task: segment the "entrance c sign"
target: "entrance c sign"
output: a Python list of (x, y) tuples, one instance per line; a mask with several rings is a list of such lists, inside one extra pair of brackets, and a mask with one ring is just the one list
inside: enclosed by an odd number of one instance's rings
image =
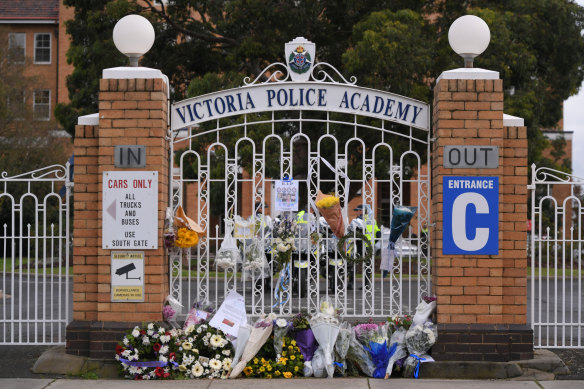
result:
[(498, 228), (499, 202), (498, 177), (462, 177), (453, 176), (444, 178), (443, 185), (443, 254), (473, 254), (498, 255)]

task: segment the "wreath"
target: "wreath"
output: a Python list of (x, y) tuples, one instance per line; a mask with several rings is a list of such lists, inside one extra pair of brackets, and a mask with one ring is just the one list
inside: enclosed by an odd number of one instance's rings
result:
[(143, 329), (137, 326), (126, 335), (123, 339), (116, 347), (116, 360), (120, 362), (119, 368), (120, 372), (125, 378), (137, 380), (164, 379), (170, 379), (178, 348), (175, 340), (180, 331), (174, 329), (168, 330), (163, 327), (150, 323)]
[(233, 350), (231, 343), (222, 331), (210, 326), (204, 322), (197, 325), (189, 325), (184, 331), (178, 339), (178, 349), (176, 356), (178, 374), (184, 378), (227, 378), (231, 369)]
[[(352, 232), (343, 236), (338, 242), (337, 248), (339, 253), (342, 258), (348, 262), (355, 263), (359, 263), (368, 261), (372, 259), (373, 255), (373, 247), (367, 236), (359, 232)], [(365, 252), (362, 257), (356, 255), (354, 250), (352, 254), (349, 254), (345, 251), (344, 246), (346, 241), (351, 238), (355, 238), (355, 240), (361, 240), (366, 248)], [(353, 250), (355, 247), (353, 245)]]

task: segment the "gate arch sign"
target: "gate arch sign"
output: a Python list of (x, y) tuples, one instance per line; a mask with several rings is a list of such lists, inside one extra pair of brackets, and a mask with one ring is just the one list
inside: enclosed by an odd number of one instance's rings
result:
[[(352, 78), (350, 83), (337, 73), (344, 83), (335, 82), (324, 70), (316, 70), (321, 67), (336, 70), (327, 63), (310, 63), (305, 61), (311, 56), (298, 60), (298, 51), (313, 43), (300, 37), (287, 44), (286, 54), (290, 49), (290, 60), (288, 64), (278, 63), (272, 64), (287, 67), (287, 76), (282, 79), (276, 78), (283, 73), (278, 70), (272, 70), (271, 75), (265, 83), (256, 84), (257, 79), (243, 87), (202, 95), (172, 104), (171, 127), (173, 131), (192, 126), (208, 121), (238, 115), (274, 111), (302, 110), (323, 111), (362, 115), (393, 122), (429, 131), (430, 127), (430, 114), (429, 105), (417, 100), (387, 92), (356, 86), (356, 79)], [(308, 65), (300, 75), (297, 64)], [(311, 76), (315, 81), (307, 81)], [(261, 73), (266, 73), (269, 67)]]

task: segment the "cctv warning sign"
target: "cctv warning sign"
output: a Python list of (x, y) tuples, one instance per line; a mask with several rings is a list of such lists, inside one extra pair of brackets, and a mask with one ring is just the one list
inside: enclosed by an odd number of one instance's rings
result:
[(140, 302), (144, 301), (144, 252), (132, 251), (112, 251), (111, 256), (111, 302)]

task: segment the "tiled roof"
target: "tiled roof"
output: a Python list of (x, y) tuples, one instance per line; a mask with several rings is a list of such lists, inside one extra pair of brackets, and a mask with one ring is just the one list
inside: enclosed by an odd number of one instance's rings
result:
[(58, 20), (59, 14), (59, 0), (0, 0), (0, 20), (4, 19), (15, 20)]

